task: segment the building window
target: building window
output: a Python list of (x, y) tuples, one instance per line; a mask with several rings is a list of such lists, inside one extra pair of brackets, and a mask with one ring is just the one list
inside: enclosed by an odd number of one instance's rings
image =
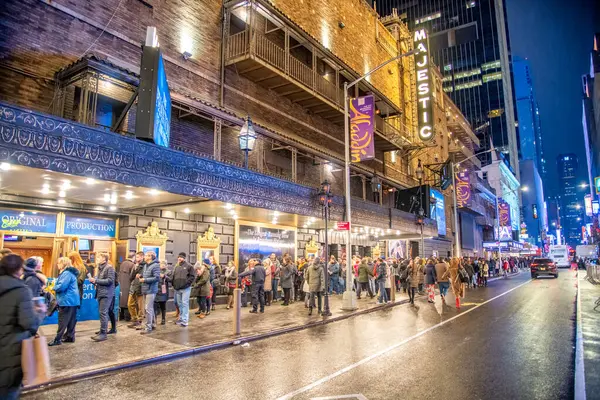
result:
[(482, 177), (484, 181), (487, 181), (488, 179), (488, 172), (483, 172)]
[(468, 1), (466, 4), (466, 8), (468, 9), (472, 8), (476, 6), (476, 2), (474, 1)]
[(488, 113), (488, 117), (491, 118), (499, 117), (500, 116), (504, 113), (504, 109), (502, 108), (498, 109), (490, 110)]
[(491, 81), (500, 80), (502, 79), (502, 72), (498, 71), (500, 72), (490, 73), (492, 74), (486, 74), (482, 76), (483, 82), (486, 83)]
[(445, 66), (444, 64), (444, 68), (443, 66), (444, 71), (451, 71), (452, 69), (452, 64), (446, 64)]
[(437, 12), (415, 20), (415, 24), (423, 23), (426, 22), (437, 19), (441, 17), (441, 12)]
[(500, 68), (501, 66), (500, 60), (498, 60), (496, 61), (490, 62), (482, 64), (481, 66), (481, 70), (483, 71), (487, 71), (487, 70)]
[(481, 79), (479, 79), (471, 81), (456, 85), (455, 88), (456, 91), (470, 88), (483, 85)]
[(474, 69), (469, 71), (464, 71), (457, 73), (455, 73), (454, 77), (455, 79), (459, 79), (469, 77), (476, 75), (481, 74), (481, 69), (479, 68)]
[(442, 82), (448, 82), (453, 80), (453, 79), (452, 75), (447, 75), (442, 78)]

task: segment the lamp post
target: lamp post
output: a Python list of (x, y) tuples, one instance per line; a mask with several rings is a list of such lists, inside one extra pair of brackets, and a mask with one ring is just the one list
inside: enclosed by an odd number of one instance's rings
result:
[(256, 134), (250, 116), (247, 116), (238, 136), (240, 149), (245, 152), (245, 159), (244, 166), (247, 170), (248, 166), (248, 153), (253, 150), (255, 144), (256, 138)]
[(418, 159), (418, 163), (417, 168), (415, 172), (417, 178), (419, 182), (419, 209), (418, 213), (419, 213), (418, 221), (420, 226), (421, 234), (421, 245), (422, 257), (425, 258), (424, 243), (423, 229), (424, 219), (423, 196), (422, 183), (424, 172), (420, 159)]
[(328, 250), (328, 230), (329, 208), (333, 196), (331, 193), (331, 186), (326, 179), (321, 185), (319, 193), (319, 201), (323, 207), (323, 212), (325, 224), (325, 253), (324, 251), (325, 259), (325, 281), (326, 285), (325, 290), (324, 309), (322, 313), (322, 317), (327, 317), (332, 315), (330, 310), (329, 299), (329, 291), (330, 279), (329, 274), (327, 268), (329, 260)]
[[(418, 53), (417, 49), (401, 54), (386, 61), (350, 83), (345, 82), (343, 91), (344, 97), (344, 113), (345, 153), (345, 189), (346, 215), (347, 221), (351, 223), (350, 173), (350, 145), (348, 101), (348, 90), (373, 73), (398, 59)], [(342, 309), (349, 311), (357, 309), (355, 292), (351, 291), (353, 287), (352, 282), (353, 271), (349, 264), (347, 265), (346, 278), (346, 289), (343, 296), (343, 302)], [(346, 240), (346, 258), (348, 264), (351, 258), (350, 254), (351, 250), (351, 230), (348, 230)]]

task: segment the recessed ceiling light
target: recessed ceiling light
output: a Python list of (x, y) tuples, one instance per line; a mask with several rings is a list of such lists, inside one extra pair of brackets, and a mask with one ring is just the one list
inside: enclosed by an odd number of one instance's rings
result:
[(106, 193), (105, 193), (103, 197), (105, 202), (110, 202), (110, 194)]
[(275, 217), (279, 216), (279, 212), (277, 211), (275, 211), (274, 214)]
[(235, 220), (239, 219), (238, 218), (238, 216), (237, 215), (233, 215), (232, 219), (233, 218)]
[(147, 192), (151, 195), (158, 195), (159, 193), (159, 191), (155, 189), (151, 189)]
[(110, 203), (114, 205), (115, 204), (117, 203), (117, 195), (114, 191), (110, 196)]
[(396, 232), (396, 235), (399, 235), (400, 233), (400, 232), (398, 229)]
[(49, 194), (50, 192), (49, 188), (47, 187), (43, 187), (41, 191), (42, 194)]
[(189, 214), (190, 213), (190, 209), (188, 208), (186, 208), (182, 211), (184, 211), (184, 213)]
[(229, 214), (231, 215), (235, 215), (236, 214), (235, 210), (231, 209), (230, 211), (229, 209)]
[(233, 205), (229, 203), (228, 203), (224, 206), (228, 209), (232, 209), (233, 207)]
[(95, 184), (96, 183), (95, 179), (91, 178), (88, 177), (85, 181), (86, 184), (91, 185)]
[(60, 190), (58, 195), (60, 195), (58, 196), (62, 198), (66, 197), (66, 192), (64, 190)]
[(71, 188), (71, 184), (69, 180), (64, 180), (62, 185), (61, 186), (63, 190), (67, 190)]
[(303, 227), (305, 230), (307, 228), (307, 224), (304, 224)]
[(4, 171), (7, 171), (11, 169), (11, 165), (10, 164), (6, 162), (2, 162), (1, 164), (0, 162), (0, 169)]
[(63, 199), (58, 199), (58, 204), (64, 204), (67, 202)]
[(117, 207), (113, 205), (114, 206), (110, 206), (110, 211), (114, 211), (118, 208)]
[(44, 183), (42, 186), (43, 189), (49, 189), (50, 187), (51, 186), (47, 183)]
[(124, 197), (129, 200), (133, 198), (134, 196), (133, 197), (133, 192), (129, 190), (125, 192)]

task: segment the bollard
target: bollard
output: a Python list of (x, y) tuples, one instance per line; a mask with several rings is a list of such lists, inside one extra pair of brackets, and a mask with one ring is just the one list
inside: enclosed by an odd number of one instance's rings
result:
[(234, 301), (233, 310), (233, 331), (234, 335), (241, 335), (241, 294), (242, 290), (239, 288), (235, 288), (233, 294)]

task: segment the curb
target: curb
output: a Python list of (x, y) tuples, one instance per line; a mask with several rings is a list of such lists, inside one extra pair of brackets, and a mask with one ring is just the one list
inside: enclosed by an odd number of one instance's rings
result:
[(380, 305), (371, 308), (317, 321), (302, 325), (275, 330), (265, 333), (236, 338), (166, 354), (138, 360), (131, 361), (125, 363), (74, 374), (70, 376), (61, 378), (37, 385), (24, 387), (21, 394), (26, 394), (57, 387), (100, 376), (109, 374), (115, 372), (173, 360), (200, 354), (224, 348), (241, 344), (243, 342), (251, 342), (302, 330), (324, 325), (381, 310), (409, 303), (409, 299), (390, 304)]
[(581, 305), (580, 276), (579, 270), (577, 270), (577, 292), (575, 305), (576, 309), (576, 321), (575, 344), (575, 376), (574, 393), (575, 391), (574, 400), (586, 400), (585, 374), (583, 348), (583, 335), (582, 328)]

